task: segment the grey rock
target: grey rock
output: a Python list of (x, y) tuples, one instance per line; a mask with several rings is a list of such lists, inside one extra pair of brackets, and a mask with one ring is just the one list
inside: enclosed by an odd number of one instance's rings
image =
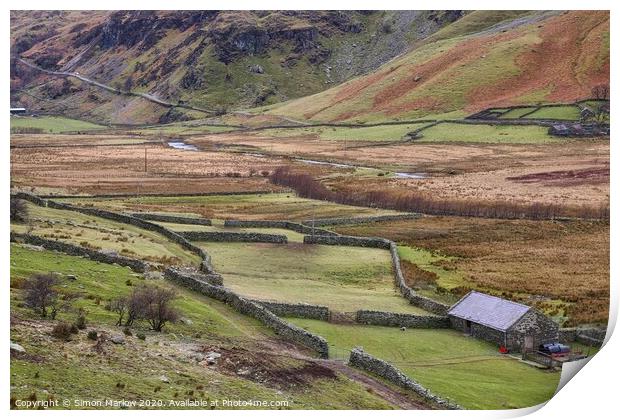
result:
[(170, 381), (168, 377), (164, 375), (162, 375), (158, 378), (161, 379), (159, 380), (165, 383), (169, 383)]
[(72, 274), (69, 274), (65, 277), (69, 280), (72, 281), (76, 281), (78, 277), (76, 275)]
[(250, 66), (250, 72), (258, 74), (262, 74), (264, 73), (264, 69), (261, 65), (257, 64), (253, 64), (255, 65)]
[(111, 337), (110, 341), (115, 344), (125, 344), (125, 337), (121, 335), (116, 335)]
[(10, 345), (10, 350), (15, 351), (20, 353), (24, 353), (26, 352), (24, 348), (20, 345), (16, 343), (11, 342)]
[(144, 273), (144, 278), (147, 280), (163, 280), (164, 277), (162, 272), (156, 271), (148, 271)]
[(43, 251), (46, 249), (42, 246), (40, 246), (28, 244), (22, 244), (21, 246), (26, 249), (32, 250), (35, 251)]
[(118, 257), (118, 252), (114, 250), (108, 249), (104, 249), (100, 251), (100, 252), (106, 255), (114, 257)]
[(222, 356), (221, 354), (217, 352), (212, 351), (208, 353), (207, 352), (206, 357), (211, 358), (217, 359), (221, 357)]

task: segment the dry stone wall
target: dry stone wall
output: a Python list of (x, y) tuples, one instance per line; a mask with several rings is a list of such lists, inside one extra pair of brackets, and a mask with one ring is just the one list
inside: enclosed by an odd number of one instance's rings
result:
[(390, 249), (390, 241), (382, 238), (360, 237), (346, 236), (340, 235), (338, 236), (304, 236), (303, 242), (306, 244), (340, 245), (345, 246), (353, 246), (386, 249)]
[(316, 228), (299, 223), (288, 221), (275, 221), (253, 220), (225, 220), (224, 226), (228, 227), (247, 228), (274, 228), (290, 230), (304, 234), (328, 236), (338, 236), (337, 233), (324, 229)]
[(184, 232), (176, 232), (186, 239), (191, 241), (234, 242), (249, 242), (272, 243), (285, 244), (289, 241), (285, 235), (245, 232), (211, 232), (189, 231)]
[(303, 222), (304, 225), (311, 226), (314, 221), (314, 226), (330, 226), (341, 225), (360, 224), (376, 222), (391, 221), (395, 221), (416, 219), (420, 217), (420, 215), (416, 213), (405, 213), (405, 214), (373, 216), (359, 217), (337, 218), (327, 218), (323, 219), (307, 220)]
[(69, 255), (78, 256), (84, 256), (92, 260), (110, 264), (116, 264), (128, 267), (137, 272), (145, 272), (149, 270), (150, 265), (143, 261), (118, 255), (105, 253), (79, 246), (53, 240), (42, 238), (38, 236), (26, 234), (18, 234), (11, 231), (10, 238), (11, 242), (21, 242), (33, 245), (41, 246), (46, 249), (58, 251)]
[(174, 223), (183, 224), (194, 225), (211, 226), (213, 222), (209, 219), (205, 219), (188, 217), (169, 215), (167, 215), (152, 213), (131, 213), (130, 216), (146, 220)]
[(410, 378), (401, 371), (392, 365), (365, 352), (361, 348), (356, 348), (351, 351), (349, 361), (349, 365), (377, 375), (403, 388), (413, 391), (428, 400), (438, 405), (444, 409), (463, 409), (459, 405), (452, 403), (433, 394), (426, 388), (414, 380)]
[(339, 245), (346, 246), (353, 246), (370, 247), (389, 250), (391, 258), (394, 275), (395, 284), (403, 296), (413, 305), (435, 314), (445, 316), (450, 306), (418, 294), (406, 284), (402, 271), (396, 243), (387, 239), (381, 238), (360, 237), (346, 236), (340, 235), (338, 236), (304, 236), (304, 243), (309, 244)]
[(165, 276), (171, 280), (177, 283), (210, 297), (226, 303), (239, 312), (252, 317), (260, 321), (281, 336), (292, 341), (299, 343), (318, 352), (321, 358), (328, 358), (329, 353), (327, 341), (323, 338), (307, 331), (283, 320), (262, 305), (240, 296), (231, 290), (202, 281), (196, 277), (181, 272), (172, 268), (168, 268), (165, 272)]
[(365, 310), (359, 310), (356, 314), (356, 322), (361, 324), (387, 326), (394, 327), (423, 328), (430, 328), (434, 329), (441, 328), (449, 328), (450, 324), (447, 316), (430, 316), (410, 314), (396, 313), (379, 311)]
[(43, 207), (48, 207), (63, 210), (73, 211), (114, 221), (135, 226), (147, 230), (156, 232), (177, 243), (185, 249), (199, 256), (202, 261), (200, 265), (200, 270), (208, 274), (214, 274), (215, 272), (212, 266), (210, 256), (201, 248), (195, 245), (180, 235), (160, 225), (128, 215), (93, 208), (74, 206), (69, 204), (56, 202), (51, 200), (44, 200), (37, 196), (32, 194), (20, 192), (12, 196), (26, 200)]
[(559, 330), (559, 340), (564, 343), (571, 342), (575, 342), (586, 345), (599, 347), (603, 345), (606, 334), (606, 329), (588, 328), (565, 328)]
[(314, 319), (328, 321), (329, 319), (329, 311), (328, 307), (324, 306), (301, 303), (295, 304), (291, 303), (275, 302), (267, 301), (254, 300), (252, 301), (262, 306), (278, 316), (303, 318), (308, 319)]

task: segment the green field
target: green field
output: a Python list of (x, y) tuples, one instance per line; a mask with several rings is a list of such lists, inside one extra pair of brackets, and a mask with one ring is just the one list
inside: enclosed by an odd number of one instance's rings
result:
[[(383, 399), (368, 392), (363, 386), (340, 375), (334, 377), (304, 376), (305, 362), (290, 357), (264, 353), (264, 343), (276, 340), (272, 332), (256, 320), (241, 315), (226, 305), (163, 280), (148, 280), (176, 290), (179, 296), (175, 303), (182, 312), (183, 322), (168, 324), (162, 333), (152, 333), (142, 324), (132, 327), (134, 335), (125, 337), (125, 345), (104, 344), (103, 351), (95, 351), (94, 342), (86, 338), (86, 331), (93, 330), (109, 334), (122, 334), (121, 327), (114, 326), (117, 316), (104, 308), (107, 300), (128, 292), (132, 287), (143, 282), (142, 277), (125, 268), (47, 251), (36, 251), (11, 245), (11, 340), (24, 346), (27, 357), (11, 357), (11, 399), (76, 399), (177, 400), (194, 399), (213, 400), (229, 398), (244, 400), (290, 401), (289, 408), (351, 409), (355, 408), (378, 409), (395, 408)], [(23, 307), (19, 280), (39, 272), (57, 272), (60, 278), (59, 293), (73, 295), (72, 310), (59, 313), (58, 319), (74, 322), (79, 307), (86, 311), (87, 329), (79, 332), (68, 342), (62, 342), (49, 336), (54, 321), (40, 319), (29, 309)], [(244, 358), (252, 357), (250, 366), (258, 366), (263, 377), (276, 378), (285, 373), (290, 380), (297, 381), (294, 386), (273, 385), (269, 382), (253, 380), (228, 371), (223, 364), (208, 368), (192, 359), (191, 353), (214, 349), (239, 362), (239, 350)], [(141, 340), (134, 336), (137, 331), (145, 333), (147, 339)], [(66, 274), (74, 274), (78, 280), (67, 280)], [(168, 378), (168, 382), (161, 381), (162, 374)]]
[(276, 129), (262, 130), (258, 132), (260, 136), (281, 137), (288, 137), (309, 136), (323, 140), (334, 141), (399, 141), (410, 132), (426, 125), (428, 123), (415, 123), (411, 124), (404, 124), (384, 125), (354, 128), (325, 126), (304, 128), (292, 128), (288, 129), (280, 128)]
[(252, 194), (174, 197), (150, 197), (101, 199), (91, 198), (79, 198), (58, 200), (81, 205), (92, 205), (97, 208), (108, 209), (116, 211), (130, 211), (161, 212), (199, 216), (216, 219), (263, 220), (282, 220), (301, 221), (313, 218), (329, 218), (355, 216), (365, 216), (389, 214), (398, 214), (394, 211), (351, 206), (297, 197), (294, 193), (273, 193), (271, 194)]
[(31, 117), (21, 116), (17, 117), (13, 116), (11, 119), (11, 129), (15, 128), (20, 129), (39, 129), (46, 133), (58, 133), (80, 131), (89, 131), (102, 129), (107, 127), (92, 123), (63, 117), (51, 116)]
[(157, 233), (114, 221), (71, 211), (41, 207), (28, 203), (29, 224), (11, 224), (11, 230), (20, 233), (29, 233), (46, 238), (54, 239), (71, 244), (116, 251), (125, 256), (163, 263), (176, 263), (196, 265), (200, 263), (199, 257)]
[(224, 285), (245, 296), (255, 299), (273, 300), (294, 303), (302, 302), (326, 306), (335, 311), (350, 312), (362, 309), (368, 309), (412, 313), (425, 313), (424, 311), (409, 304), (394, 288), (389, 253), (385, 250), (357, 247), (345, 247), (321, 245), (195, 242), (211, 255), (215, 270), (224, 276)]
[(330, 344), (340, 350), (362, 347), (364, 351), (393, 364), (409, 376), (431, 390), (432, 392), (470, 409), (504, 409), (528, 407), (539, 404), (551, 398), (557, 387), (560, 373), (541, 370), (499, 353), (494, 345), (468, 337), (454, 330), (401, 329), (388, 327), (332, 324), (320, 321), (303, 319), (288, 319), (296, 324), (327, 339)]
[(572, 120), (576, 121), (580, 119), (580, 112), (579, 108), (575, 105), (568, 105), (564, 106), (557, 106), (543, 107), (535, 112), (531, 114), (527, 115), (527, 118), (536, 119), (553, 119), (568, 120)]
[(548, 128), (536, 126), (496, 126), (477, 124), (464, 124), (442, 123), (427, 129), (422, 132), (422, 137), (414, 141), (419, 142), (460, 142), (483, 143), (500, 143), (533, 144), (557, 141), (557, 139), (547, 134)]

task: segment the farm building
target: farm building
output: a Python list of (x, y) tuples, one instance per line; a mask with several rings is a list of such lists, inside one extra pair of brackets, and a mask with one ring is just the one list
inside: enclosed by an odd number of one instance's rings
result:
[(530, 350), (536, 348), (540, 344), (558, 340), (559, 329), (558, 324), (546, 316), (529, 306), (478, 292), (473, 291), (465, 296), (449, 309), (448, 314), (451, 326), (456, 329), (469, 334), (474, 337), (495, 343), (512, 351)]

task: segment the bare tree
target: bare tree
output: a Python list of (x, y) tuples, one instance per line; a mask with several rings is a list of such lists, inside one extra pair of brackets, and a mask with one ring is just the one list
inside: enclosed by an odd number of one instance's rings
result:
[(125, 315), (128, 311), (128, 299), (124, 297), (119, 297), (121, 298), (114, 299), (110, 302), (107, 308), (109, 310), (118, 313), (118, 318), (116, 324), (118, 326), (122, 326)]
[(11, 197), (10, 202), (10, 222), (18, 222), (22, 223), (26, 221), (28, 214), (28, 210), (25, 201), (21, 199), (17, 198)]
[(609, 84), (599, 84), (601, 85), (597, 85), (592, 88), (591, 93), (594, 99), (601, 100), (609, 100), (610, 98), (610, 88)]
[(154, 331), (161, 331), (167, 322), (175, 322), (179, 316), (178, 310), (172, 306), (172, 302), (177, 296), (176, 292), (172, 289), (166, 289), (155, 286), (156, 287), (142, 287), (139, 291), (139, 295), (141, 299), (143, 311), (141, 315), (147, 320)]
[(53, 319), (58, 311), (59, 307), (58, 302), (58, 296), (53, 287), (58, 283), (58, 279), (56, 276), (49, 274), (35, 274), (26, 281), (24, 286), (25, 294), (25, 301), (26, 305), (32, 308), (43, 317), (47, 317), (49, 308), (53, 309), (51, 313)]

